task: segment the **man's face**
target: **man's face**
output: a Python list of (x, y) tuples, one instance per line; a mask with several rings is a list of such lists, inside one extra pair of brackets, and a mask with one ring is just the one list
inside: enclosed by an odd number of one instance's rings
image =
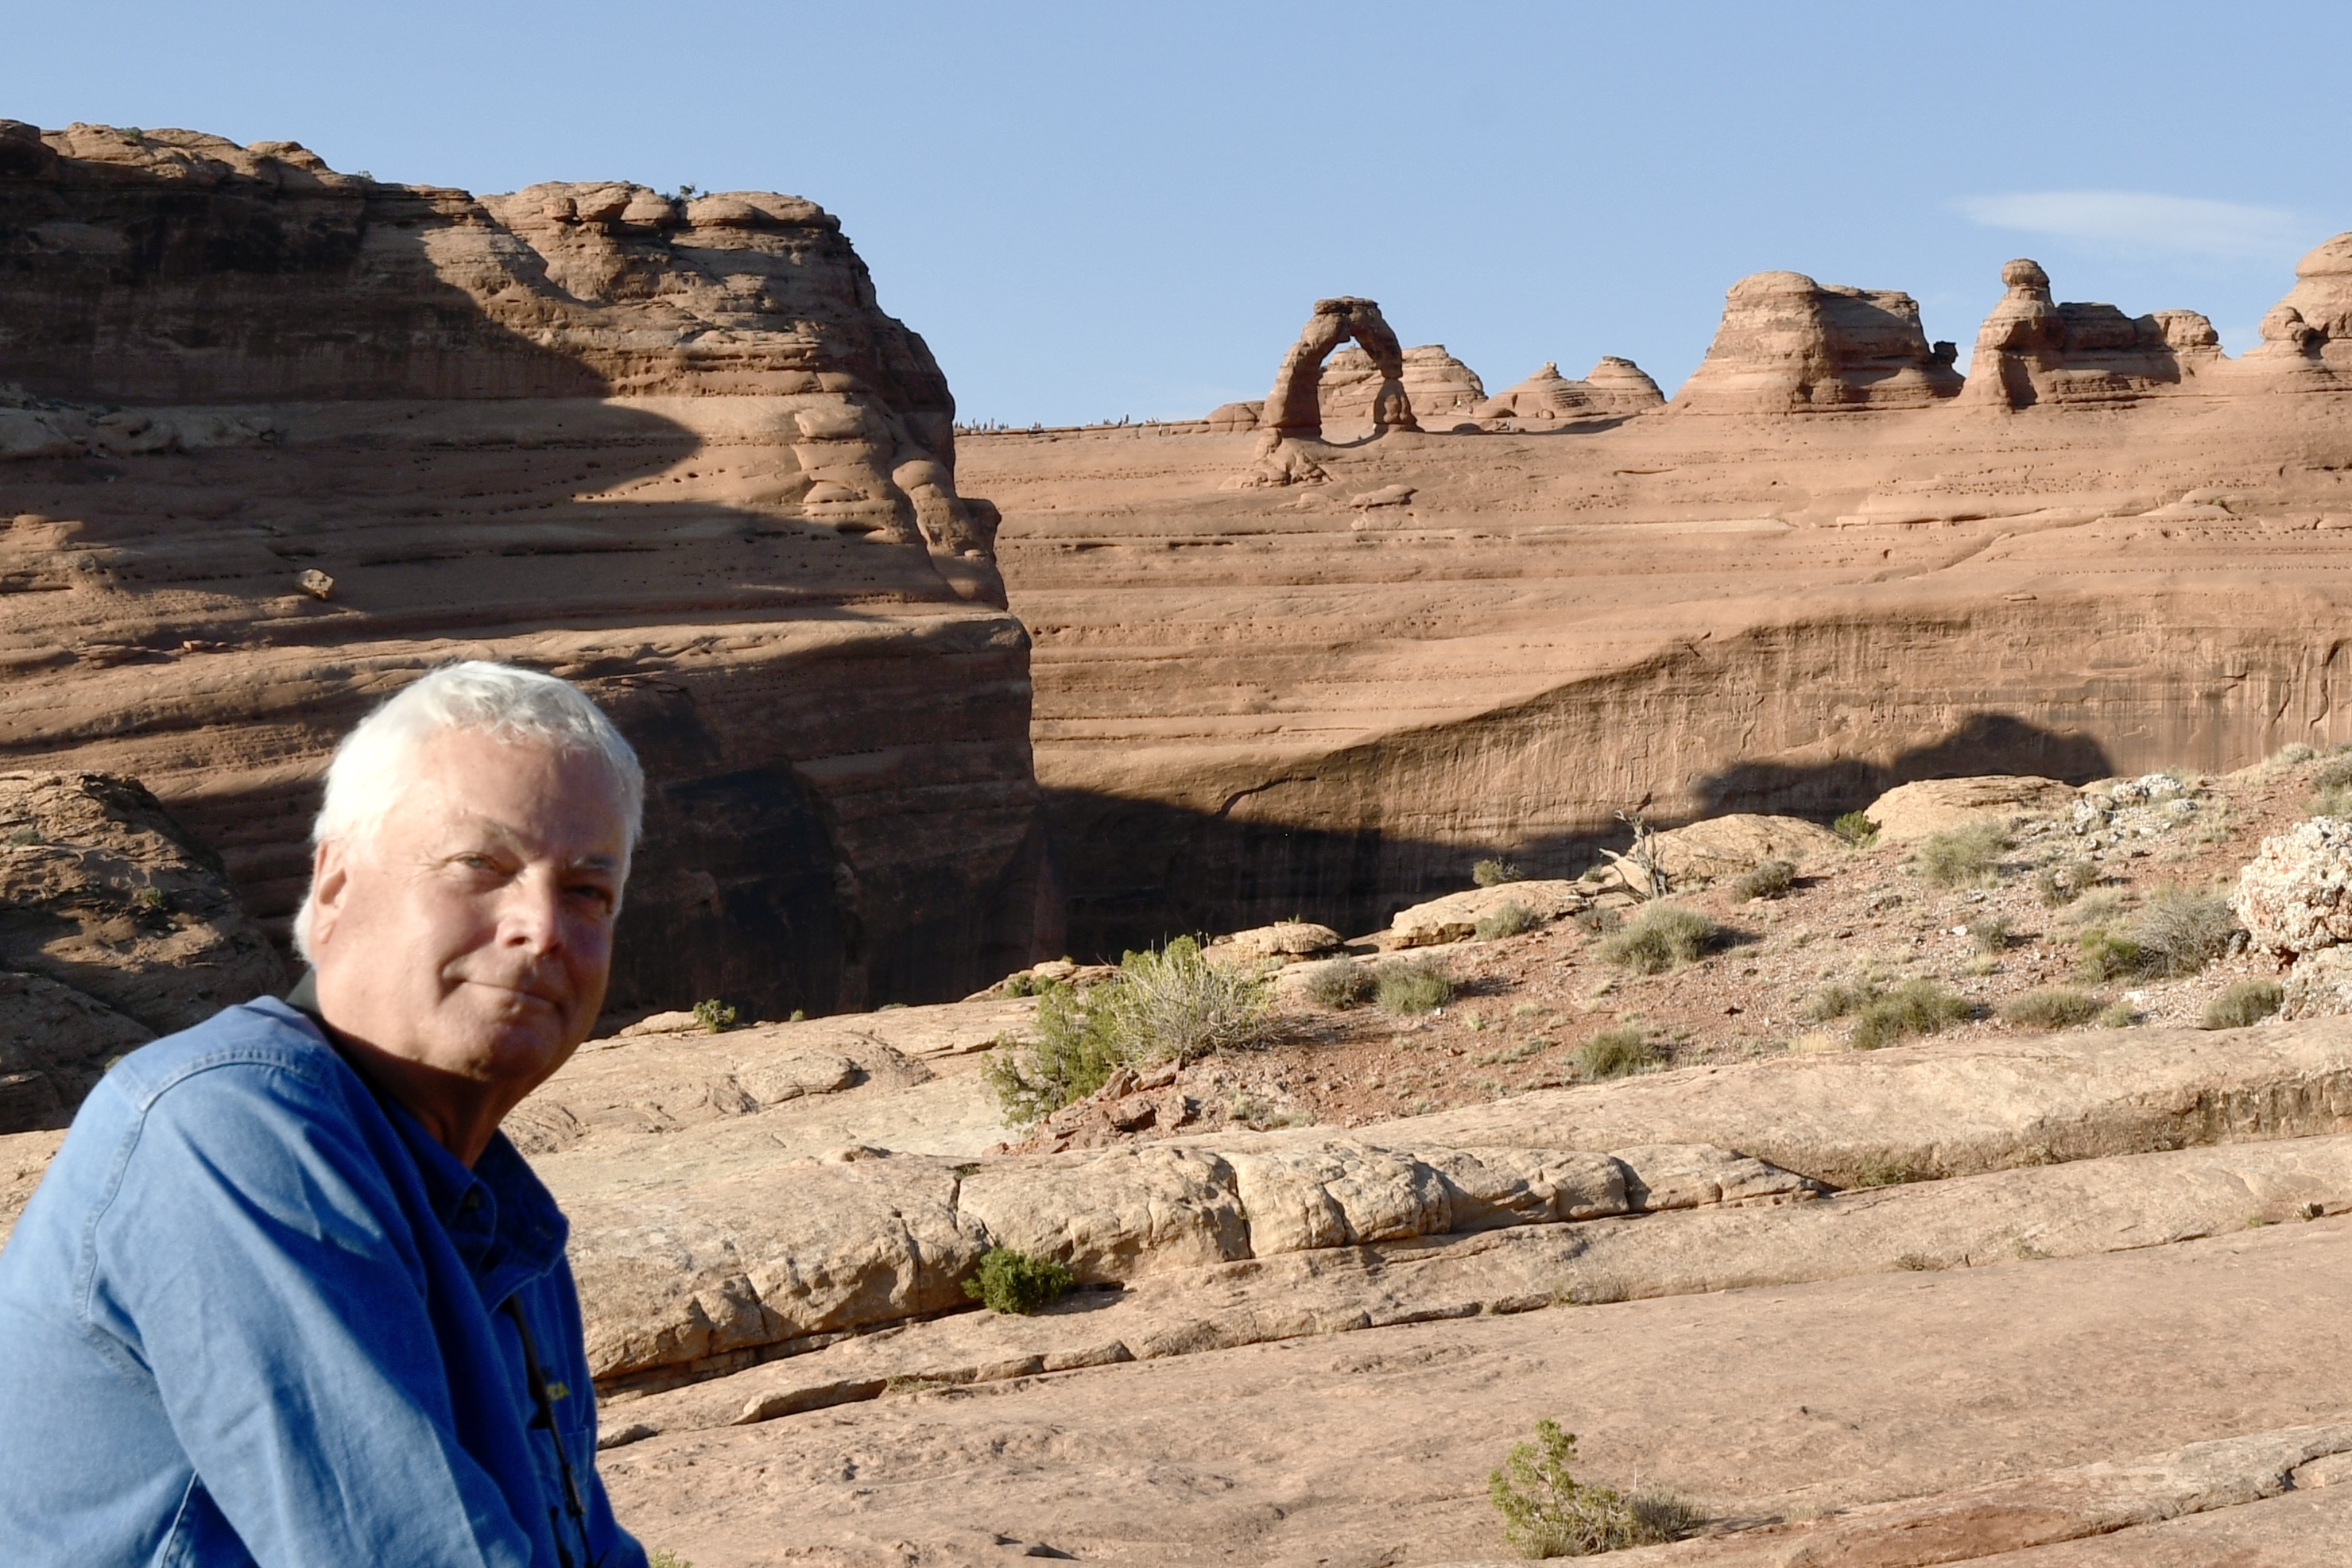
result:
[(322, 843), (314, 870), (317, 897), (310, 939), (321, 1012), (336, 1030), (396, 1057), (521, 1097), (559, 1067), (587, 1035), (604, 998), (626, 846), (623, 800), (611, 774), (595, 758), (457, 729), (438, 734), (410, 755), (416, 778), (369, 841)]

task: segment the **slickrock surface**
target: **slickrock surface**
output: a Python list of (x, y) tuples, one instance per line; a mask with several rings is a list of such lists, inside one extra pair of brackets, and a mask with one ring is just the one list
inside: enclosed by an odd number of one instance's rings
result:
[[(1642, 807), (1659, 827), (1738, 810), (1829, 819), (1912, 779), (2011, 771), (2080, 782), (2172, 765), (2221, 772), (2295, 742), (2352, 738), (2352, 680), (2331, 651), (2352, 560), (2352, 408), (2331, 391), (2346, 340), (2312, 330), (2126, 403), (1984, 407), (1929, 392), (1926, 368), (1865, 384), (1919, 387), (1918, 405), (1686, 415), (1687, 390), (1664, 412), (1507, 434), (1397, 433), (1351, 444), (1292, 442), (1325, 482), (1222, 490), (1254, 458), (1255, 436), (1150, 429), (982, 435), (964, 442), (962, 475), (1005, 509), (999, 549), (1013, 606), (1035, 636), (1036, 760), (1070, 904), (1069, 948), (1083, 959), (1186, 930), (1231, 930), (1297, 915), (1358, 934), (1457, 882), (1472, 859), (1503, 852), (1539, 877), (1578, 874), (1601, 843), (1625, 846), (1616, 812)], [(2340, 239), (2308, 257), (2296, 296), (2325, 319), (2347, 277)]]
[(638, 745), (655, 783), (611, 1000), (616, 1010), (683, 1006), (716, 994), (767, 1016), (961, 996), (1036, 955), (1039, 841), (1028, 736), (1027, 633), (1007, 612), (990, 553), (994, 511), (958, 491), (949, 389), (920, 338), (885, 314), (835, 219), (801, 198), (743, 192), (677, 199), (628, 183), (541, 185), (499, 198), (340, 174), (291, 142), (242, 147), (198, 133), (3, 124), (0, 143), (0, 759), (16, 769), (93, 769), (137, 777), (221, 857), (258, 918), (281, 922), (299, 897), (306, 821), (327, 749), (368, 706), (428, 665), (466, 655), (518, 659), (582, 681)]
[[(2040, 1496), (2048, 1516), (2222, 1504), (2277, 1492), (2261, 1479), (2316, 1436), (2283, 1429), (2340, 1422), (2352, 1385), (2330, 1343), (2350, 1232), (2333, 1218), (2149, 1249), (1461, 1319), (1125, 1363), (968, 1387), (909, 1385), (865, 1402), (735, 1427), (658, 1435), (600, 1456), (623, 1517), (647, 1540), (701, 1563), (892, 1561), (927, 1564), (1003, 1563), (1038, 1544), (1088, 1561), (1397, 1565), (1496, 1558), (1502, 1542), (1485, 1497), (1486, 1472), (1547, 1415), (1580, 1436), (1581, 1476), (1613, 1485), (1653, 1480), (1696, 1499), (1716, 1519), (1754, 1524), (1948, 1493), (2110, 1461), (2137, 1462), (2103, 1486), (2060, 1482)], [(2154, 1459), (2169, 1449), (2242, 1437), (2246, 1447)], [(1951, 1557), (1855, 1556), (1889, 1568)]]

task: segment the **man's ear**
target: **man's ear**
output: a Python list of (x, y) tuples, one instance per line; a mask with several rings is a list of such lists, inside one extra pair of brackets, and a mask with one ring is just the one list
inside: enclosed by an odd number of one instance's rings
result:
[(349, 856), (346, 845), (340, 840), (332, 839), (321, 841), (314, 852), (312, 872), (312, 915), (308, 942), (314, 952), (329, 939), (340, 915), (341, 897), (349, 889)]

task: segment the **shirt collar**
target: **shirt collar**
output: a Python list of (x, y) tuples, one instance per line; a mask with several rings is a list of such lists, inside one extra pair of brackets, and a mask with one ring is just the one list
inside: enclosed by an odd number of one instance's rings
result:
[[(428, 1203), (492, 1303), (520, 1284), (547, 1272), (562, 1256), (569, 1226), (553, 1198), (502, 1131), (494, 1133), (481, 1157), (470, 1168), (437, 1141), (404, 1106), (376, 1091), (365, 1075), (357, 1073), (401, 1137), (418, 1170)], [(315, 970), (308, 967), (283, 1000), (306, 1015), (331, 1046), (336, 1042), (318, 1010)]]

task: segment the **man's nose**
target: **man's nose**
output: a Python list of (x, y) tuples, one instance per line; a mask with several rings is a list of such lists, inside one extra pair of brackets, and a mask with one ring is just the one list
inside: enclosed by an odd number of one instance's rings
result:
[(520, 946), (535, 954), (550, 952), (561, 945), (562, 937), (562, 891), (555, 876), (528, 871), (509, 883), (501, 905), (499, 937), (502, 945)]

